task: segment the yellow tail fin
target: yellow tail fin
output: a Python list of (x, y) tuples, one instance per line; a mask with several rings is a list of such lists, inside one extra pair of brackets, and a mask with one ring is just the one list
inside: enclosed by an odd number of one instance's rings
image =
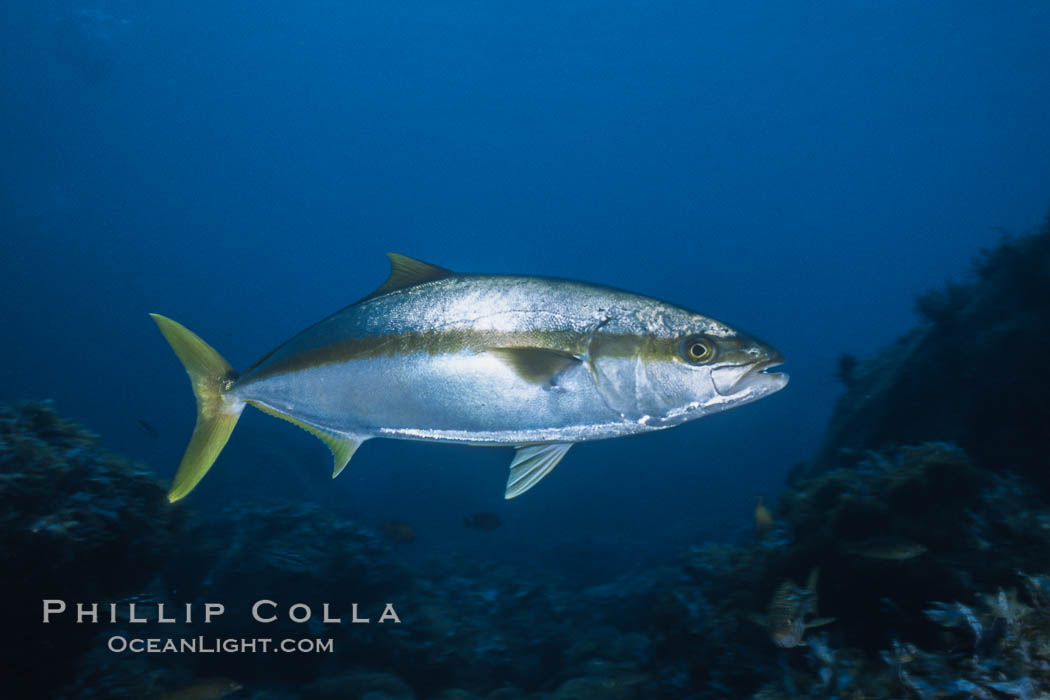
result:
[(226, 361), (210, 346), (182, 325), (160, 314), (150, 314), (188, 373), (197, 404), (197, 417), (195, 427), (168, 494), (169, 501), (173, 502), (186, 496), (206, 474), (226, 444), (245, 405), (241, 402), (230, 400), (226, 395), (237, 375)]

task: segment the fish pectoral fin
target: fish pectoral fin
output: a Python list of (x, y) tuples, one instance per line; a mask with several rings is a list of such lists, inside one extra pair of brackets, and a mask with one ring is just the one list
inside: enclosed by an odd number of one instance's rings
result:
[(805, 624), (805, 628), (809, 629), (822, 626), (835, 622), (838, 618), (830, 617), (828, 618), (818, 618), (810, 621)]
[(346, 466), (358, 448), (368, 437), (355, 436), (315, 426), (295, 418), (255, 401), (249, 401), (252, 405), (269, 414), (287, 421), (312, 434), (323, 441), (329, 447), (334, 459), (334, 464), (332, 478), (337, 477)]
[(377, 290), (363, 299), (370, 299), (390, 292), (441, 279), (454, 275), (455, 273), (447, 269), (399, 254), (387, 252), (386, 254), (391, 263), (391, 271), (386, 281)]
[(488, 348), (489, 352), (503, 361), (523, 379), (529, 383), (540, 384), (552, 380), (555, 375), (569, 367), (581, 363), (581, 359), (570, 353), (553, 349), (533, 347), (496, 347)]
[(519, 496), (533, 487), (554, 469), (574, 443), (547, 443), (545, 444), (529, 445), (518, 447), (511, 465), (504, 498), (509, 499)]

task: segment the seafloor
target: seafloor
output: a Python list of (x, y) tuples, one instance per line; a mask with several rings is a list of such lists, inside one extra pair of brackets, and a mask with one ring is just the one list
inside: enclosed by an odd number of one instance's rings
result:
[[(817, 455), (795, 468), (759, 538), (744, 544), (695, 543), (674, 566), (625, 576), (581, 591), (557, 579), (458, 559), (407, 565), (395, 555), (389, 537), (308, 504), (279, 502), (233, 508), (216, 515), (168, 506), (162, 485), (149, 470), (106, 452), (97, 437), (61, 416), (48, 402), (0, 407), (0, 555), (8, 614), (3, 638), (4, 697), (329, 699), (440, 698), (445, 700), (731, 698), (1050, 698), (1050, 474), (1046, 436), (1050, 427), (1050, 222), (1038, 234), (1006, 241), (976, 259), (971, 281), (926, 294), (916, 302), (921, 324), (871, 358), (843, 356), (835, 373), (846, 387)], [(117, 654), (106, 649), (112, 636), (198, 638), (204, 602), (226, 602), (227, 613), (206, 627), (207, 638), (259, 636), (244, 589), (264, 590), (275, 601), (357, 601), (361, 616), (377, 620), (387, 599), (398, 600), (401, 625), (329, 625), (281, 620), (265, 627), (266, 638), (333, 638), (333, 654)], [(41, 621), (41, 600), (118, 601), (116, 621), (75, 625), (68, 614), (45, 626)], [(128, 619), (128, 602), (153, 619), (161, 602), (176, 623), (138, 625)], [(184, 621), (184, 604), (194, 603), (193, 622)], [(348, 623), (352, 610), (332, 610)]]

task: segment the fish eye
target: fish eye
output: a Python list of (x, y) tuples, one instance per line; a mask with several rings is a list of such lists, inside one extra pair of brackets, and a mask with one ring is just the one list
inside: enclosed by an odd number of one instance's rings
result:
[(714, 357), (715, 351), (713, 344), (709, 341), (705, 339), (697, 337), (691, 337), (685, 339), (682, 344), (682, 354), (684, 359), (691, 364), (703, 364), (710, 361)]

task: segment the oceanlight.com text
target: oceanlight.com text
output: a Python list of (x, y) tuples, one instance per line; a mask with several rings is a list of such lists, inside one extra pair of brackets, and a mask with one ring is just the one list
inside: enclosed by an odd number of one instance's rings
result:
[(116, 635), (109, 638), (106, 648), (115, 653), (334, 653), (334, 640), (306, 638), (275, 640), (271, 638), (221, 638), (200, 636), (188, 638), (145, 638)]

